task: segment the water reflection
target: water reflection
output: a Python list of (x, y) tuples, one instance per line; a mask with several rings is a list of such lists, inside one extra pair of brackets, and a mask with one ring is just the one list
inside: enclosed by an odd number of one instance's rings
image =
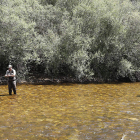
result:
[(127, 139), (140, 139), (140, 131), (139, 133), (140, 125), (139, 121), (140, 117), (140, 98), (138, 97), (140, 94), (140, 83), (128, 83), (124, 84), (84, 84), (42, 85), (17, 85), (17, 95), (8, 96), (7, 86), (0, 86), (0, 103), (1, 107), (0, 114), (1, 115), (0, 122), (0, 139), (18, 140), (21, 139), (33, 139), (66, 140), (84, 140), (88, 139), (95, 140), (116, 140), (121, 139), (123, 136)]

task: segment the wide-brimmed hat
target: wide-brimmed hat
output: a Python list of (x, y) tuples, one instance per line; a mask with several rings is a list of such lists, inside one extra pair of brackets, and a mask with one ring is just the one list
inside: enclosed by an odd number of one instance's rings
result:
[(8, 65), (8, 68), (12, 68), (12, 65)]

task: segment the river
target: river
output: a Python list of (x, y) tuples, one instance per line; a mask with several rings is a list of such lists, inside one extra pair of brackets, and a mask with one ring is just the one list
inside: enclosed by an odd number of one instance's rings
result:
[(69, 84), (47, 85), (17, 85), (17, 95), (8, 95), (7, 85), (1, 85), (0, 88), (0, 140), (20, 140), (24, 139), (33, 140), (96, 140), (136, 140), (140, 140), (140, 83), (121, 83), (119, 84)]

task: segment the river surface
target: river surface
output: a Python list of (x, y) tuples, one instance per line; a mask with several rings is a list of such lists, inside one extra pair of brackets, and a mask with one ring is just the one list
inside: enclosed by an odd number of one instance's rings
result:
[(123, 83), (119, 84), (72, 84), (50, 85), (17, 85), (17, 95), (8, 95), (7, 85), (1, 85), (0, 88), (0, 140), (24, 140), (22, 139), (33, 140), (122, 140), (140, 140), (140, 83)]

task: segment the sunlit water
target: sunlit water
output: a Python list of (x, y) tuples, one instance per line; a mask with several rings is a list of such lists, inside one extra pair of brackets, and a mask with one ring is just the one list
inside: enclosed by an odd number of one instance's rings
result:
[(0, 85), (0, 140), (20, 140), (24, 139), (51, 140), (122, 140), (120, 139), (129, 140), (140, 140), (140, 83), (125, 83), (121, 84), (73, 84), (51, 85), (17, 85), (17, 95), (9, 96), (7, 86)]

